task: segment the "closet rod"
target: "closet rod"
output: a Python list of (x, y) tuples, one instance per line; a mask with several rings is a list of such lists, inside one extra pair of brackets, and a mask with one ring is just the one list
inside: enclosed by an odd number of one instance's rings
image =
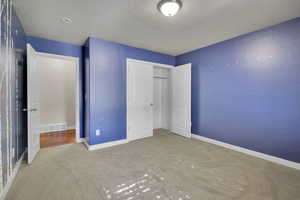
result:
[(168, 79), (168, 77), (157, 76), (153, 76), (153, 78), (166, 79)]

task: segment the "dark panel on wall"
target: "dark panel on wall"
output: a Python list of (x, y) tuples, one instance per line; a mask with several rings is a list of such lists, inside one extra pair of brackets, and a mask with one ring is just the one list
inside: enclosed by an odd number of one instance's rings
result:
[[(101, 40), (93, 38), (89, 38), (90, 71), (89, 80), (85, 80), (88, 85), (89, 83), (90, 98), (89, 102), (90, 110), (89, 133), (89, 143), (93, 145), (106, 142), (118, 140), (126, 138), (126, 58), (130, 58), (134, 59), (173, 65), (175, 64), (175, 57), (141, 49), (115, 43)], [(97, 137), (95, 133), (96, 129), (101, 130), (101, 135)]]
[(26, 64), (25, 60), (26, 52), (26, 37), (21, 24), (12, 6), (12, 2), (9, 0), (1, 0), (0, 9), (1, 22), (0, 41), (0, 99), (0, 128), (1, 140), (0, 167), (1, 165), (0, 174), (0, 192), (3, 188), (9, 179), (16, 164), (20, 159), (26, 148), (26, 114), (21, 111), (26, 105), (25, 91), (24, 84), (24, 80), (26, 69)]
[(83, 83), (82, 85), (83, 79), (83, 75), (82, 77), (83, 71), (83, 47), (78, 45), (75, 45), (67, 43), (50, 40), (37, 37), (27, 36), (27, 42), (31, 44), (36, 51), (44, 53), (54, 54), (58, 55), (75, 57), (79, 58), (80, 70), (79, 68), (80, 74), (80, 90), (81, 92), (80, 97), (81, 95), (80, 101), (81, 99), (80, 106), (80, 116), (81, 130), (80, 137), (82, 138), (84, 137), (83, 124), (83, 119), (84, 115), (83, 110), (83, 94)]
[(16, 163), (19, 159), (26, 148), (27, 144), (27, 114), (21, 110), (27, 106), (26, 90), (26, 86), (25, 81), (27, 69), (26, 68), (26, 36), (20, 21), (14, 9), (12, 9), (12, 29), (13, 49), (14, 53), (13, 54), (13, 59), (12, 66), (14, 66), (14, 74), (12, 78), (14, 85), (13, 92), (14, 90), (15, 100), (14, 108), (13, 110), (15, 114), (16, 125), (15, 130), (15, 137), (16, 139), (15, 144), (16, 148), (14, 158), (14, 163)]
[(175, 57), (178, 65), (192, 62), (192, 132), (196, 134), (253, 150), (293, 161), (300, 162), (300, 61), (299, 57), (300, 47), (300, 18), (233, 39)]
[(84, 62), (83, 75), (84, 79), (83, 83), (84, 93), (84, 100), (83, 104), (84, 110), (84, 124), (83, 122), (84, 130), (84, 135), (87, 142), (89, 143), (89, 131), (90, 125), (89, 127), (90, 121), (90, 89), (89, 84), (87, 84), (86, 80), (90, 80), (90, 57), (89, 38), (85, 43), (83, 48)]

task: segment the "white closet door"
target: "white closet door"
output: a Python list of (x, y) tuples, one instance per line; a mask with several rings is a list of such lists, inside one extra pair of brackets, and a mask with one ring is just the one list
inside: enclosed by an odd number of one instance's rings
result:
[(134, 140), (143, 138), (153, 136), (153, 66), (144, 63), (140, 63), (132, 61), (128, 61), (127, 68), (128, 66), (127, 73), (127, 107), (127, 139)]
[(28, 45), (27, 43), (27, 96), (28, 106), (27, 110), (28, 120), (28, 161), (29, 165), (34, 159), (37, 153), (39, 152), (40, 148), (40, 117), (39, 104), (40, 106), (39, 97), (39, 78), (37, 62), (38, 56), (36, 52), (29, 43)]
[(179, 135), (190, 138), (191, 136), (191, 64), (185, 64), (187, 65), (182, 65), (176, 67), (170, 71), (170, 77), (171, 97), (171, 131)]

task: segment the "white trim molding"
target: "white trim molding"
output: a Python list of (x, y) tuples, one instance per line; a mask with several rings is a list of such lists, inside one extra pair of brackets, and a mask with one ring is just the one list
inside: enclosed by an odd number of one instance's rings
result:
[(129, 142), (127, 139), (122, 139), (124, 140), (120, 140), (109, 142), (93, 145), (89, 145), (87, 141), (85, 140), (84, 139), (84, 143), (88, 150), (91, 151), (97, 150), (110, 147), (118, 145), (125, 144)]
[(272, 162), (278, 164), (282, 165), (299, 170), (300, 170), (300, 163), (295, 162), (287, 160), (277, 157), (262, 153), (251, 150), (241, 147), (218, 141), (216, 140), (201, 136), (194, 134), (192, 134), (192, 138), (205, 142), (220, 146), (225, 148), (233, 150), (239, 152), (256, 157)]
[(23, 161), (24, 157), (27, 152), (27, 148), (23, 153), (20, 158), (17, 162), (12, 172), (11, 176), (8, 177), (8, 180), (6, 184), (1, 192), (0, 196), (0, 200), (4, 200), (14, 181), (18, 172)]
[(86, 139), (85, 141), (85, 138), (78, 138), (77, 140), (76, 138), (76, 143), (85, 143)]
[(67, 126), (66, 123), (55, 123), (57, 124), (52, 124), (40, 125), (40, 133), (48, 133), (60, 131), (64, 131), (69, 130), (76, 129), (76, 126), (75, 125), (71, 126)]

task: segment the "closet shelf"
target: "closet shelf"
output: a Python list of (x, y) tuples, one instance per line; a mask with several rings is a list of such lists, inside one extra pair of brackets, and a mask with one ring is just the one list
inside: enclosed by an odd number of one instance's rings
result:
[(168, 79), (168, 77), (164, 76), (153, 76), (153, 78)]

